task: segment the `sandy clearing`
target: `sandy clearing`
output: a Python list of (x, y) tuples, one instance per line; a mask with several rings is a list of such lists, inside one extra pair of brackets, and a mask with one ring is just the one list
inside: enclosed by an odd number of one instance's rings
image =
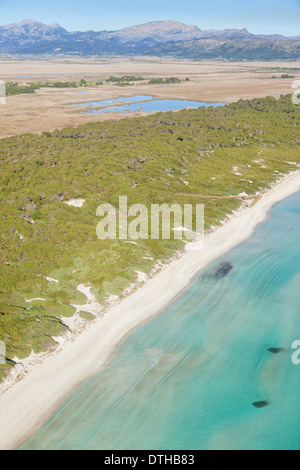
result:
[(70, 206), (81, 208), (86, 201), (84, 200), (86, 199), (71, 199), (73, 200), (65, 201), (64, 202), (64, 203)]

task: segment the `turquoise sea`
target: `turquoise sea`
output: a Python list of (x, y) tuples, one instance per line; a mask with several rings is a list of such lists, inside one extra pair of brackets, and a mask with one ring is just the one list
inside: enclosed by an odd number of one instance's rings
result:
[[(256, 229), (251, 238), (224, 256), (200, 274), (189, 289), (157, 318), (135, 330), (122, 344), (112, 363), (100, 373), (74, 393), (45, 426), (23, 445), (21, 449), (100, 449), (111, 450), (138, 449), (161, 450), (230, 449), (300, 449), (300, 408), (299, 404), (300, 368), (292, 363), (292, 343), (300, 338), (300, 192), (274, 206), (268, 219)], [(259, 401), (269, 402), (268, 406), (257, 408), (252, 404)], [(282, 348), (276, 355), (268, 348)]]

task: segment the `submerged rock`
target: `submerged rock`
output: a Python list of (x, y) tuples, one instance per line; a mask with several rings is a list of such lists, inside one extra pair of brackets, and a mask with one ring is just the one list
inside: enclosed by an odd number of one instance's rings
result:
[(266, 407), (270, 404), (269, 403), (268, 401), (257, 401), (259, 402), (254, 402), (253, 405), (255, 408), (261, 408)]
[(273, 354), (278, 354), (284, 352), (284, 349), (280, 348), (269, 348), (268, 351)]
[(214, 278), (218, 279), (226, 277), (233, 269), (233, 265), (228, 262), (223, 262), (222, 264), (221, 262), (216, 271), (213, 275)]

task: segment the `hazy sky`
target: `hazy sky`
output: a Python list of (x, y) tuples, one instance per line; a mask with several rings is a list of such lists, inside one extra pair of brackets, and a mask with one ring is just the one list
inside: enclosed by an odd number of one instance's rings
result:
[(52, 0), (45, 2), (41, 0), (0, 0), (0, 24), (3, 25), (20, 21), (24, 19), (35, 19), (46, 24), (53, 23), (59, 23), (68, 30), (114, 30), (135, 24), (140, 24), (150, 21), (174, 19), (189, 24), (195, 24), (203, 29), (248, 28), (250, 32), (263, 34), (278, 33), (286, 35), (300, 35), (300, 0), (145, 0)]

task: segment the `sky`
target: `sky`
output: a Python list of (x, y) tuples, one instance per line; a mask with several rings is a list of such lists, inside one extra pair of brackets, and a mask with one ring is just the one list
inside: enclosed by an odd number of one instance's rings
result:
[(116, 30), (128, 26), (145, 23), (150, 21), (169, 20), (173, 19), (188, 24), (195, 24), (202, 29), (217, 29), (246, 28), (254, 34), (270, 34), (277, 33), (289, 36), (300, 35), (300, 0), (144, 0), (52, 0), (48, 2), (41, 0), (0, 0), (0, 26), (21, 21), (25, 19), (34, 19), (46, 24), (58, 23), (69, 31), (104, 30)]

